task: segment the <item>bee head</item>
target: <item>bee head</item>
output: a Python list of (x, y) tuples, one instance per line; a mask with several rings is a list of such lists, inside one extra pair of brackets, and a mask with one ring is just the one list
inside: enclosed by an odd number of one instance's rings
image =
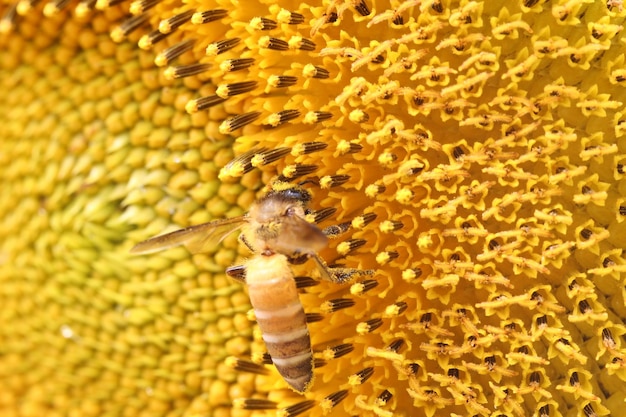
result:
[(312, 198), (311, 194), (306, 190), (296, 185), (290, 183), (277, 181), (271, 185), (272, 189), (266, 194), (265, 198), (273, 198), (283, 200), (286, 202), (300, 203), (304, 208), (309, 204)]

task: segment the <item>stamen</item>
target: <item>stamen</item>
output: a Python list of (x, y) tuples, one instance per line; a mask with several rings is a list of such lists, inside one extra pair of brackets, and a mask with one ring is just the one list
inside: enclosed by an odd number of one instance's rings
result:
[(286, 51), (289, 49), (289, 45), (286, 41), (277, 38), (266, 36), (259, 38), (258, 45), (262, 48), (269, 49), (279, 51)]
[(342, 401), (348, 396), (349, 390), (341, 390), (327, 396), (320, 401), (320, 406), (324, 411), (324, 413), (328, 413), (334, 407)]
[(164, 72), (164, 76), (168, 79), (171, 80), (200, 74), (206, 71), (211, 68), (211, 64), (205, 63), (194, 63), (194, 64), (172, 67), (167, 68)]
[(196, 10), (193, 9), (189, 9), (179, 14), (163, 20), (159, 24), (158, 29), (161, 33), (166, 34), (170, 33), (179, 27), (183, 24), (191, 20), (192, 16)]
[(279, 88), (283, 88), (292, 86), (296, 84), (298, 80), (298, 78), (294, 76), (282, 75), (270, 75), (267, 79), (267, 83), (269, 87)]
[(267, 18), (261, 17), (255, 17), (250, 20), (249, 27), (255, 30), (265, 31), (266, 30), (272, 30), (277, 28), (277, 22)]
[(112, 30), (110, 35), (112, 40), (119, 43), (126, 39), (128, 35), (138, 28), (146, 23), (149, 19), (149, 15), (144, 13), (144, 14), (137, 15), (127, 19), (123, 22), (117, 27)]
[(373, 367), (369, 367), (363, 369), (355, 374), (351, 375), (348, 379), (350, 385), (358, 385), (362, 384), (366, 381), (372, 376), (374, 372), (374, 368)]
[(129, 7), (130, 13), (134, 15), (139, 15), (144, 13), (148, 10), (152, 8), (160, 2), (160, 0), (136, 0), (131, 3)]
[(382, 326), (384, 320), (377, 318), (373, 319), (371, 319), (357, 324), (356, 331), (358, 334), (362, 335), (373, 332), (377, 329)]
[(223, 61), (220, 65), (220, 70), (226, 73), (229, 72), (233, 72), (248, 68), (256, 61), (252, 58), (238, 58), (236, 59), (231, 59)]
[(364, 280), (364, 281), (357, 283), (353, 284), (350, 288), (350, 293), (354, 295), (362, 295), (365, 293), (378, 286), (378, 281), (374, 280)]
[(297, 289), (301, 289), (311, 287), (318, 285), (319, 285), (319, 281), (307, 276), (298, 276), (294, 278), (294, 279), (296, 283), (296, 287)]
[(240, 42), (240, 38), (233, 38), (231, 39), (227, 39), (214, 42), (208, 45), (205, 52), (207, 56), (213, 57), (221, 54), (237, 46)]
[(366, 244), (368, 242), (364, 239), (352, 239), (345, 241), (338, 244), (336, 249), (338, 253), (342, 256), (346, 256), (347, 255), (354, 250)]
[(224, 99), (237, 95), (247, 93), (253, 91), (257, 87), (258, 83), (255, 81), (243, 81), (245, 82), (240, 82), (220, 85), (216, 90), (216, 95)]
[(70, 0), (53, 0), (45, 5), (44, 8), (43, 13), (46, 17), (50, 17), (58, 13), (62, 10), (68, 5)]
[(284, 168), (282, 172), (283, 176), (288, 179), (292, 179), (297, 178), (301, 176), (310, 174), (316, 171), (319, 167), (315, 165), (295, 164), (293, 165), (289, 165)]
[(378, 406), (383, 406), (387, 404), (387, 402), (394, 396), (389, 391), (385, 389), (385, 390), (381, 392), (375, 401)]
[(327, 120), (329, 120), (334, 115), (330, 112), (318, 111), (311, 111), (306, 114), (303, 121), (304, 124), (314, 124)]
[(17, 15), (17, 2), (11, 2), (8, 6), (6, 12), (0, 20), (0, 34), (6, 34), (10, 32), (14, 27)]
[(159, 31), (160, 30), (155, 30), (146, 35), (143, 35), (138, 42), (138, 46), (142, 49), (146, 50), (150, 50), (154, 45), (166, 38), (170, 34), (165, 34)]
[(327, 189), (335, 187), (342, 185), (352, 178), (348, 175), (332, 175), (328, 176), (325, 176), (321, 178), (319, 182), (322, 189)]
[(335, 207), (328, 207), (322, 209), (315, 212), (314, 217), (314, 223), (319, 223), (327, 219), (333, 215), (337, 210)]
[(13, 10), (17, 12), (17, 14), (21, 16), (25, 16), (28, 12), (38, 5), (41, 0), (21, 0), (17, 2), (17, 3), (13, 3), (14, 7), (16, 4), (16, 8)]
[(239, 398), (233, 400), (233, 407), (235, 408), (247, 410), (273, 410), (277, 408), (277, 403), (266, 399), (249, 398), (245, 399)]
[(265, 375), (269, 374), (269, 370), (264, 366), (260, 364), (238, 358), (234, 357), (227, 357), (224, 363), (228, 366), (238, 371), (243, 372), (256, 374), (261, 375)]
[(365, 0), (361, 0), (356, 4), (354, 6), (357, 12), (363, 16), (368, 16), (371, 12), (371, 11)]
[(185, 108), (187, 112), (191, 114), (199, 111), (204, 110), (219, 104), (223, 103), (226, 99), (216, 95), (212, 95), (214, 96), (209, 96), (191, 100), (187, 103)]
[(277, 413), (277, 417), (294, 417), (307, 411), (314, 407), (316, 403), (314, 400), (307, 400), (302, 402), (301, 402), (288, 407), (278, 411)]
[[(75, 9), (76, 16), (80, 18), (85, 18), (91, 12), (95, 9), (96, 0), (83, 0), (78, 3)], [(139, 14), (141, 13), (137, 13), (135, 14)]]
[(350, 225), (356, 229), (362, 229), (366, 227), (366, 226), (377, 218), (376, 214), (372, 212), (355, 217), (352, 221)]
[(296, 110), (284, 110), (279, 112), (271, 114), (267, 119), (267, 125), (273, 127), (277, 127), (283, 124), (300, 116), (300, 111)]
[(303, 69), (302, 73), (304, 77), (308, 78), (325, 79), (329, 78), (330, 72), (324, 68), (317, 66), (312, 65), (314, 64), (306, 64)]
[(320, 308), (322, 312), (327, 313), (332, 313), (342, 309), (348, 308), (353, 306), (356, 304), (354, 300), (345, 298), (340, 298), (338, 299), (329, 300), (323, 303)]
[(281, 9), (277, 15), (278, 22), (285, 23), (291, 25), (295, 25), (300, 24), (304, 22), (304, 17), (301, 13), (289, 11), (285, 9)]
[(300, 36), (292, 36), (288, 42), (289, 48), (293, 50), (312, 51), (316, 50), (316, 44), (312, 41), (308, 39), (304, 38)]
[(313, 323), (321, 321), (324, 319), (324, 316), (318, 313), (306, 313), (305, 315), (307, 324), (308, 323)]
[(203, 24), (212, 22), (223, 18), (227, 16), (228, 11), (223, 9), (215, 9), (199, 12), (194, 13), (190, 21), (194, 24)]
[(196, 39), (186, 39), (166, 49), (155, 57), (155, 64), (160, 67), (168, 65), (175, 59), (184, 53), (192, 49)]
[(322, 142), (302, 142), (304, 143), (299, 143), (295, 145), (292, 149), (292, 155), (295, 156), (305, 155), (324, 150), (328, 147), (328, 143)]
[(354, 345), (349, 343), (337, 345), (333, 347), (325, 349), (321, 356), (329, 360), (339, 358), (350, 353), (354, 350)]
[(253, 122), (258, 119), (262, 112), (249, 112), (232, 117), (225, 120), (221, 123), (219, 129), (220, 133), (225, 134), (230, 134), (236, 130), (241, 128)]

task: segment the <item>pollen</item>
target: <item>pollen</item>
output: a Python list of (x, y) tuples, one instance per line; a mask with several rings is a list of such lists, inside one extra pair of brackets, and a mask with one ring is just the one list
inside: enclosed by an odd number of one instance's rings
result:
[[(398, 1), (218, 2), (164, 2), (156, 0), (8, 0), (0, 5), (1, 164), (0, 217), (0, 290), (3, 350), (0, 406), (6, 415), (285, 415), (426, 415), (621, 415), (626, 377), (625, 321), (626, 130), (624, 50), (626, 12), (621, 1)], [(146, 237), (214, 220), (244, 216), (259, 194), (294, 183), (311, 193), (304, 218), (328, 236), (327, 248), (292, 258), (292, 270), (306, 316), (315, 365), (313, 382), (303, 394), (291, 392), (268, 354), (245, 289), (244, 259), (254, 256), (236, 235), (208, 236), (201, 254), (179, 248), (144, 256), (129, 256), (128, 249)], [(331, 277), (315, 267), (327, 264)]]

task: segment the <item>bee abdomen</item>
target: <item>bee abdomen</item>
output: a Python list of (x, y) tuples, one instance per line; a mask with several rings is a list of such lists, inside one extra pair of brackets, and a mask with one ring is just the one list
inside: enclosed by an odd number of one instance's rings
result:
[[(299, 302), (283, 306), (275, 310), (266, 310), (255, 307), (256, 318), (269, 354), (277, 369), (286, 381), (297, 391), (304, 392), (312, 380), (313, 372), (313, 361), (309, 334), (306, 324), (306, 317), (303, 309)], [(252, 296), (251, 296), (252, 306), (256, 306)]]
[(299, 392), (304, 392), (310, 386), (313, 376), (313, 360), (309, 333), (307, 328), (305, 312), (300, 302), (295, 282), (286, 257), (278, 253), (271, 256), (258, 256), (248, 261), (246, 265), (250, 301), (254, 309), (257, 321), (268, 351), (278, 371), (292, 388)]

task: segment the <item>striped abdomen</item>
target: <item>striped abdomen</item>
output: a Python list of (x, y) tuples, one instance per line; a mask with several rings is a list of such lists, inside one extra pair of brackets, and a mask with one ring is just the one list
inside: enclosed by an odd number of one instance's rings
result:
[(255, 312), (256, 318), (268, 351), (278, 371), (292, 388), (299, 392), (305, 392), (309, 387), (313, 377), (313, 360), (309, 334), (306, 322), (306, 317), (298, 295), (294, 279), (286, 257), (280, 254), (275, 254), (268, 256), (258, 255), (246, 263), (246, 279), (249, 289), (250, 300)]

